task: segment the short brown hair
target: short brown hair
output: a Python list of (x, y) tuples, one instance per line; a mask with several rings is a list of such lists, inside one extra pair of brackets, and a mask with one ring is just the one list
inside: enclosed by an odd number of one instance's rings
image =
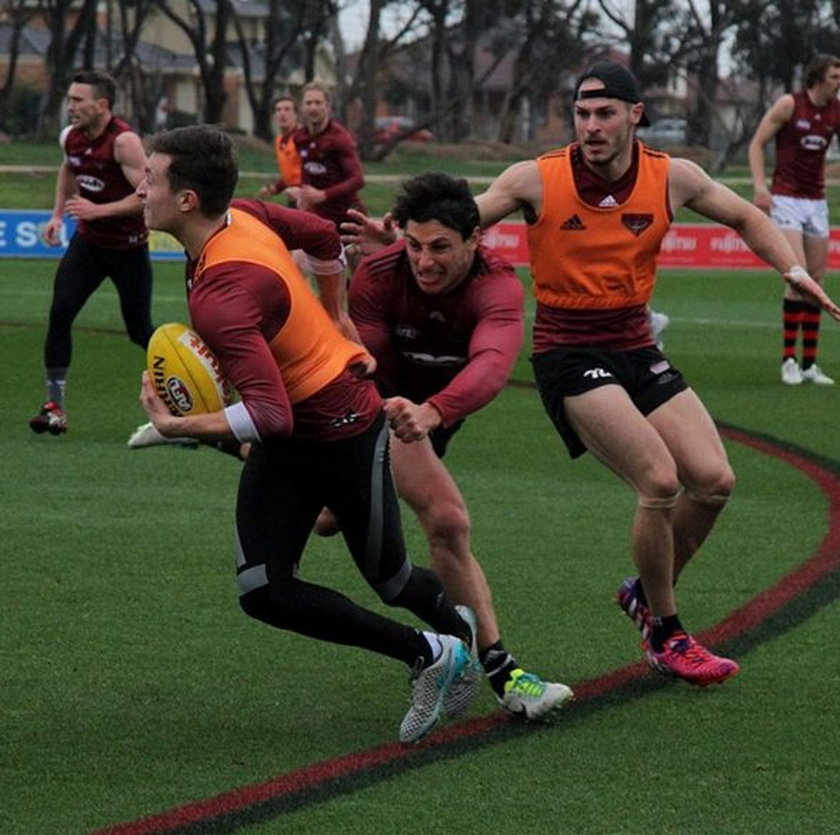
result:
[(830, 68), (840, 67), (840, 59), (836, 56), (828, 54), (817, 54), (809, 61), (804, 70), (804, 85), (807, 90), (823, 80)]
[(150, 153), (162, 153), (172, 158), (167, 172), (171, 190), (191, 189), (199, 195), (201, 215), (208, 218), (219, 217), (225, 213), (233, 196), (238, 178), (238, 167), (233, 144), (229, 136), (221, 129), (210, 125), (198, 125), (177, 128), (152, 136)]
[(72, 80), (73, 83), (89, 85), (94, 88), (94, 96), (97, 98), (105, 98), (108, 102), (109, 108), (113, 108), (116, 96), (116, 83), (113, 77), (104, 72), (96, 70), (82, 70), (74, 73)]

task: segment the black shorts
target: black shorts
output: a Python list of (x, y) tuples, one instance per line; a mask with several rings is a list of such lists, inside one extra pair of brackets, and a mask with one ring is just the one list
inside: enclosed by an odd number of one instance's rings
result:
[(321, 507), (328, 506), (334, 511), (353, 558), (366, 580), (387, 600), (392, 585), (399, 591), (411, 567), (407, 559), (400, 521), (399, 506), (390, 468), (389, 437), (383, 413), (372, 426), (359, 435), (332, 442), (307, 441), (291, 437), (252, 446), (241, 475), (236, 511), (238, 580), (242, 595), (266, 583), (288, 583), (295, 577), (306, 543)]
[(642, 415), (647, 415), (688, 387), (682, 375), (655, 346), (623, 352), (611, 352), (583, 348), (555, 349), (532, 357), (535, 379), (544, 407), (565, 443), (572, 458), (579, 457), (587, 450), (566, 419), (563, 403), (565, 397), (578, 395), (605, 385), (618, 385), (624, 388)]

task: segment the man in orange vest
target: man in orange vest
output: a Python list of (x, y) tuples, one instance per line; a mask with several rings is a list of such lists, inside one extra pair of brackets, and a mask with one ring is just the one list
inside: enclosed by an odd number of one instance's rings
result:
[[(184, 245), (187, 256), (187, 302), (192, 325), (216, 355), (226, 377), (242, 400), (210, 414), (172, 417), (144, 372), (140, 402), (160, 435), (252, 444), (241, 477), (236, 510), (237, 581), (245, 613), (270, 625), (319, 640), (363, 648), (404, 662), (412, 670), (411, 701), (398, 733), (402, 742), (417, 742), (433, 728), (444, 711), (453, 717), (467, 710), (481, 684), (478, 659), (469, 649), (474, 630), (472, 613), (451, 605), (435, 573), (411, 563), (406, 553), (388, 455), (389, 435), (380, 395), (368, 375), (373, 361), (365, 349), (342, 335), (300, 273), (274, 227), (274, 211), (283, 208), (254, 200), (231, 203), (238, 173), (230, 137), (210, 125), (176, 129), (154, 137), (144, 179), (137, 188), (148, 227), (169, 232)], [(306, 542), (321, 508), (326, 505), (335, 511), (356, 566), (383, 603), (408, 610), (434, 631), (417, 629), (367, 609), (334, 590), (302, 579), (300, 568)]]
[(656, 255), (678, 209), (684, 206), (738, 231), (751, 249), (778, 271), (785, 283), (818, 308), (840, 320), (840, 310), (809, 274), (783, 235), (763, 212), (708, 176), (697, 164), (647, 147), (635, 139), (634, 129), (647, 120), (635, 77), (621, 64), (604, 60), (583, 71), (574, 89), (574, 120), (577, 142), (506, 169), (477, 200), (483, 226), (490, 226), (517, 210), (525, 216), (536, 300), (533, 365), (543, 404), (573, 458), (588, 450), (633, 488), (638, 499), (632, 529), (632, 554), (639, 576), (627, 579), (618, 590), (616, 601), (642, 632), (644, 656), (655, 670), (701, 686), (722, 681), (738, 673), (737, 662), (713, 655), (690, 635), (678, 618), (674, 587), (682, 569), (703, 543), (732, 492), (735, 479), (713, 420), (681, 374), (657, 348), (648, 321), (648, 306), (656, 281)]
[(279, 175), (278, 179), (263, 186), (260, 190), (260, 196), (272, 196), (285, 191), (289, 199), (289, 206), (295, 206), (302, 179), (302, 163), (294, 139), (295, 132), (299, 126), (296, 100), (292, 96), (284, 95), (276, 99), (273, 105), (274, 117), (277, 128), (274, 146)]

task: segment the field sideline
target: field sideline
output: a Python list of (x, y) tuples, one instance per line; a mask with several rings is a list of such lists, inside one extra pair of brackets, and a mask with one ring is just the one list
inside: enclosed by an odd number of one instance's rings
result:
[[(610, 600), (617, 584), (630, 570), (626, 544), (633, 496), (589, 459), (569, 463), (537, 401), (525, 352), (515, 371), (515, 385), (466, 424), (447, 459), (471, 506), (477, 553), (491, 582), (507, 642), (526, 666), (577, 686), (580, 698), (551, 725), (528, 728), (501, 720), (486, 686), (468, 721), (445, 727), (408, 755), (394, 740), (407, 695), (406, 674), (387, 660), (274, 632), (243, 617), (236, 606), (231, 567), (231, 517), (238, 465), (208, 450), (126, 450), (127, 435), (143, 417), (136, 399), (143, 355), (122, 336), (112, 289), (102, 288), (79, 320), (69, 395), (70, 432), (66, 438), (35, 437), (25, 423), (42, 396), (40, 353), (53, 264), (0, 259), (0, 341), (5, 359), (0, 406), (3, 500), (0, 510), (6, 569), (2, 593), (2, 740), (0, 832), (18, 835), (148, 831), (267, 833), (484, 833), (489, 819), (537, 833), (830, 833), (840, 818), (835, 637), (840, 627), (837, 514), (840, 472), (837, 388), (785, 388), (778, 382), (781, 283), (768, 273), (664, 272), (655, 302), (672, 317), (665, 350), (727, 429), (726, 446), (740, 479), (735, 496), (680, 590), (682, 613), (695, 631), (712, 630), (742, 662), (742, 675), (721, 687), (701, 691), (641, 674), (636, 636)], [(295, 789), (274, 802), (203, 822), (182, 815), (169, 830), (139, 828), (143, 819), (277, 780)], [(376, 607), (336, 539), (313, 541), (301, 571)], [(181, 277), (175, 265), (156, 265), (155, 317), (158, 322), (184, 320)], [(840, 374), (840, 325), (824, 321), (821, 364)], [(406, 515), (407, 540), (415, 560), (423, 561), (423, 540), (413, 519)], [(773, 596), (781, 608), (727, 615)], [(796, 582), (780, 581), (805, 563)]]

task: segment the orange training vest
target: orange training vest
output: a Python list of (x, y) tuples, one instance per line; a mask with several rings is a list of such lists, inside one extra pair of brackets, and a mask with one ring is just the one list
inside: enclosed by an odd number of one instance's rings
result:
[(542, 210), (537, 222), (529, 226), (527, 232), (535, 294), (538, 301), (551, 307), (585, 309), (610, 309), (646, 304), (652, 295), (656, 272), (656, 257), (670, 225), (667, 193), (669, 156), (641, 144), (639, 152), (638, 175), (629, 198), (624, 203), (608, 207), (589, 206), (579, 197), (573, 176), (570, 145), (537, 158), (543, 189)]
[(290, 296), (290, 314), (269, 345), (279, 368), (291, 402), (297, 403), (313, 395), (344, 372), (349, 366), (369, 356), (363, 347), (345, 338), (337, 329), (309, 285), (296, 266), (284, 243), (270, 228), (248, 213), (237, 209), (230, 209), (230, 224), (207, 241), (193, 279), (196, 284), (205, 271), (218, 264), (229, 262), (258, 265), (272, 271), (287, 286)]
[(281, 178), (286, 186), (299, 186), (301, 182), (302, 163), (295, 144), (292, 132), (284, 137), (280, 135), (276, 136), (274, 145), (278, 168)]

